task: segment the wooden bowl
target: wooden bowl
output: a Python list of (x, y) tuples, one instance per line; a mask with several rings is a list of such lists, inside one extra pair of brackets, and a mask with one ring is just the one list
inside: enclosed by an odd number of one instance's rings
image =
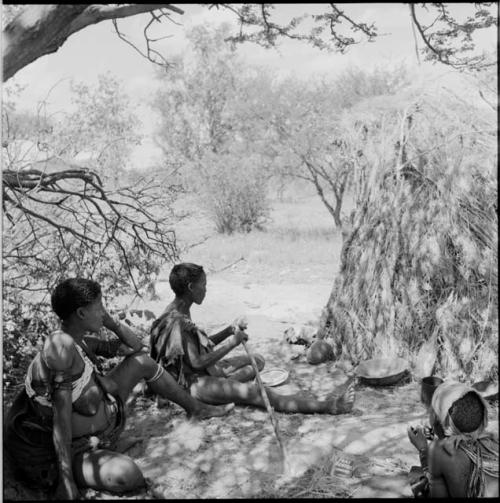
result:
[(404, 360), (400, 358), (375, 358), (361, 362), (356, 368), (355, 372), (358, 378), (360, 378), (364, 383), (375, 386), (386, 386), (398, 383), (408, 372), (408, 363)]
[(421, 383), (421, 402), (428, 408), (431, 404), (433, 395), (438, 386), (444, 382), (443, 379), (436, 376), (430, 376), (422, 378)]

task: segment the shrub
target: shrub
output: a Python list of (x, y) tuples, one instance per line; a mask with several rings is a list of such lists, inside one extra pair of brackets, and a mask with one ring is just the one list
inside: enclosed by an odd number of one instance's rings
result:
[(3, 383), (4, 403), (9, 403), (23, 384), (27, 366), (38, 350), (42, 348), (44, 338), (48, 331), (56, 328), (57, 318), (50, 312), (50, 306), (48, 302), (37, 304), (27, 304), (19, 297), (12, 298), (4, 295), (3, 308)]
[(236, 232), (249, 232), (253, 229), (262, 229), (269, 216), (269, 204), (267, 192), (267, 179), (261, 167), (261, 162), (258, 156), (243, 157), (227, 154), (211, 157), (205, 160), (206, 165), (203, 174), (200, 178), (201, 186), (199, 192), (218, 232), (229, 234)]

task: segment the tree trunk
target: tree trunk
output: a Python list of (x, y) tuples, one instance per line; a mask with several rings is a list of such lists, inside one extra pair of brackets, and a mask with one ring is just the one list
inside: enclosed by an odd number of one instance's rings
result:
[(340, 217), (341, 211), (342, 201), (338, 199), (337, 198), (335, 207), (332, 215), (333, 215), (334, 220), (337, 227), (341, 229), (342, 228), (342, 224), (341, 215)]
[(3, 32), (3, 81), (8, 80), (20, 70), (42, 56), (55, 52), (60, 48), (70, 35), (90, 25), (104, 20), (127, 17), (146, 12), (162, 9), (168, 9), (180, 14), (184, 14), (182, 10), (167, 4), (97, 4), (93, 5), (85, 4), (66, 5), (50, 4), (48, 5), (29, 5), (7, 25)]
[(72, 21), (82, 13), (89, 5), (77, 4), (75, 5), (34, 5), (26, 9), (13, 20), (5, 29), (3, 33), (3, 44), (4, 48), (3, 63), (3, 81), (7, 80), (18, 71), (43, 55), (57, 51), (70, 34), (70, 28)]

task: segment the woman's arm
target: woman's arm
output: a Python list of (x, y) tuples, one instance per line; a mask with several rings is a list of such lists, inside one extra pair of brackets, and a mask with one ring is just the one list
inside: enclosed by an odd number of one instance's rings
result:
[[(446, 498), (451, 496), (447, 486), (443, 470), (443, 452), (438, 440), (434, 440), (430, 445), (428, 451), (428, 469), (429, 473), (430, 495), (431, 498)], [(445, 461), (450, 464), (450, 458)]]
[(204, 354), (200, 354), (197, 343), (190, 337), (183, 337), (184, 346), (191, 366), (196, 370), (204, 370), (214, 365), (215, 364), (243, 341), (247, 341), (248, 337), (244, 332), (238, 330), (225, 345), (211, 352)]
[(141, 351), (144, 347), (143, 343), (140, 340), (136, 335), (133, 330), (123, 323), (121, 323), (106, 313), (103, 323), (105, 327), (115, 333), (122, 343), (129, 347), (133, 353)]
[(72, 405), (71, 392), (71, 388), (61, 388), (55, 390), (52, 397), (53, 403), (53, 440), (58, 462), (59, 482), (56, 491), (57, 497), (68, 499), (75, 499), (78, 494), (78, 490), (74, 481), (71, 454), (71, 444), (72, 438), (71, 415)]
[(230, 336), (235, 334), (238, 328), (244, 331), (248, 327), (248, 323), (245, 316), (240, 316), (230, 325), (224, 329), (208, 338), (216, 345), (225, 340)]
[(74, 499), (78, 497), (78, 490), (73, 477), (73, 472), (71, 451), (72, 433), (71, 415), (72, 411), (72, 390), (71, 383), (67, 377), (72, 366), (75, 350), (73, 340), (66, 334), (60, 333), (44, 347), (46, 363), (55, 375), (53, 385), (54, 389), (52, 395), (53, 417), (53, 441), (56, 454), (59, 474), (59, 481), (55, 494), (57, 498)]
[(210, 340), (216, 345), (222, 342), (235, 333), (235, 327), (232, 325), (230, 325), (225, 328), (219, 332), (210, 336), (209, 337)]
[(102, 356), (106, 358), (111, 358), (116, 356), (120, 349), (127, 347), (118, 338), (103, 340), (96, 337), (88, 336), (84, 337), (85, 342), (94, 354), (98, 356)]

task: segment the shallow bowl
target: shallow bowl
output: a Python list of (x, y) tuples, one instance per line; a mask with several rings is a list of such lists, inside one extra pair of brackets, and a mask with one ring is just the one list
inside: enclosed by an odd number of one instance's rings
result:
[(400, 358), (375, 358), (361, 362), (355, 369), (355, 373), (364, 383), (376, 386), (384, 386), (396, 384), (398, 382), (408, 373), (408, 363), (404, 360)]
[(286, 370), (278, 368), (269, 368), (271, 369), (266, 369), (260, 372), (260, 377), (264, 385), (270, 387), (278, 386), (284, 383), (288, 378), (289, 374)]

